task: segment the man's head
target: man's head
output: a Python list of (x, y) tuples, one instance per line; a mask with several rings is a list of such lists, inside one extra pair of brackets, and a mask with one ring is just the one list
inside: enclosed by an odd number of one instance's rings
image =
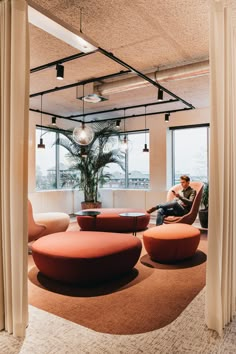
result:
[(190, 179), (189, 176), (185, 175), (182, 175), (180, 178), (180, 184), (182, 185), (183, 189), (187, 189), (190, 183)]

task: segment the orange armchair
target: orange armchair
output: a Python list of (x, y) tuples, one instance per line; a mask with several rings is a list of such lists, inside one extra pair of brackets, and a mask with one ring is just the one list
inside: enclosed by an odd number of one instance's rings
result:
[(69, 215), (65, 213), (60, 212), (56, 212), (40, 213), (33, 214), (32, 205), (28, 199), (28, 241), (30, 242), (35, 240), (43, 236), (54, 233), (66, 231), (68, 227), (70, 220)]
[[(192, 188), (196, 190), (196, 195), (194, 200), (190, 212), (182, 216), (169, 216), (164, 218), (164, 223), (167, 224), (178, 223), (182, 223), (189, 224), (189, 225), (193, 224), (197, 216), (201, 200), (202, 193), (203, 189), (203, 183), (201, 182), (191, 182), (190, 185)], [(167, 202), (168, 202), (174, 199), (174, 195), (172, 192), (173, 189), (177, 194), (182, 188), (181, 184), (177, 184), (168, 191), (167, 198)]]

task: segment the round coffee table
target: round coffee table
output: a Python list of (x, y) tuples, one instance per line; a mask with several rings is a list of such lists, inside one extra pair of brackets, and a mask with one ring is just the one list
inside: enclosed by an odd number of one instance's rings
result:
[(82, 210), (80, 211), (75, 213), (75, 215), (80, 216), (89, 216), (94, 217), (94, 227), (96, 231), (96, 219), (97, 215), (99, 215), (102, 213), (99, 211), (86, 210)]
[(145, 216), (145, 214), (143, 213), (128, 212), (119, 214), (121, 217), (130, 217), (134, 218), (134, 226), (133, 235), (136, 236), (137, 225), (137, 221), (138, 217)]

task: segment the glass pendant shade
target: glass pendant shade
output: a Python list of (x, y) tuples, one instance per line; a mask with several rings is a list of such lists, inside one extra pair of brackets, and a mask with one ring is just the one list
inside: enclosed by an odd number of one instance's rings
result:
[(73, 138), (76, 143), (83, 146), (89, 145), (92, 141), (94, 137), (94, 132), (92, 128), (87, 125), (86, 126), (83, 122), (80, 127), (75, 127), (73, 131)]
[(123, 139), (120, 143), (120, 150), (125, 153), (129, 152), (128, 151), (130, 152), (132, 149), (132, 144), (130, 140), (129, 141), (126, 135), (125, 135)]

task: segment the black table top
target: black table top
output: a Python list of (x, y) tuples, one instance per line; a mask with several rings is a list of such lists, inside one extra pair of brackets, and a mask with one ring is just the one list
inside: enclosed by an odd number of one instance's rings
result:
[(75, 215), (80, 216), (96, 216), (102, 213), (99, 211), (90, 211), (82, 210), (76, 213), (75, 214)]
[(145, 213), (141, 213), (131, 212), (127, 212), (125, 213), (118, 214), (121, 216), (128, 217), (134, 217), (145, 216)]

